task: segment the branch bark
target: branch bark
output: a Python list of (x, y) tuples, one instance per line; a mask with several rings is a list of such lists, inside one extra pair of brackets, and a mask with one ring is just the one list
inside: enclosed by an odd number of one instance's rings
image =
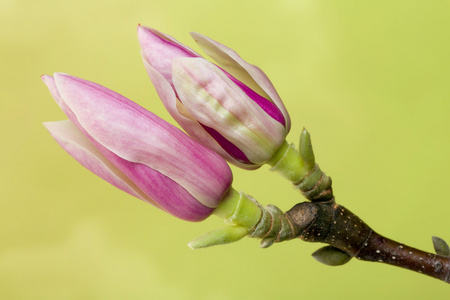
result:
[[(336, 253), (345, 253), (350, 257), (355, 257), (360, 260), (383, 263), (407, 269), (439, 279), (450, 284), (450, 257), (422, 251), (384, 237), (377, 233), (357, 216), (344, 207), (336, 203), (334, 199), (324, 202), (307, 202), (299, 203), (284, 214), (292, 224), (298, 237), (307, 242), (319, 242), (328, 244), (337, 249)], [(343, 260), (343, 263), (330, 263), (324, 262), (333, 265), (342, 264), (349, 260)], [(331, 249), (327, 246), (328, 250), (325, 255), (329, 255)]]

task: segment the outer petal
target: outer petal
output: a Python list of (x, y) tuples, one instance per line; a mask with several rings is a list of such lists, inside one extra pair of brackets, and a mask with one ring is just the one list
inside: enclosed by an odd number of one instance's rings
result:
[(192, 116), (202, 124), (213, 128), (232, 143), (242, 150), (250, 161), (257, 164), (262, 164), (272, 157), (273, 153), (280, 147), (285, 137), (285, 127), (277, 121), (268, 116), (258, 104), (254, 102), (219, 69), (213, 64), (201, 58), (176, 58), (173, 63), (173, 82), (180, 99)]
[[(79, 127), (78, 124), (76, 116), (74, 115), (72, 111), (67, 105), (62, 98), (57, 88), (55, 80), (52, 76), (46, 75), (42, 75), (41, 78), (48, 88), (52, 96), (62, 110), (71, 121)], [(84, 134), (86, 135), (85, 131)]]
[(161, 208), (158, 204), (146, 195), (126, 176), (115, 166), (103, 156), (90, 140), (69, 120), (64, 121), (50, 122), (43, 123), (44, 125), (49, 131), (52, 136), (65, 151), (86, 168), (98, 176), (121, 190), (130, 194), (159, 208)]
[[(232, 177), (230, 169), (220, 157), (208, 149), (195, 142), (179, 130), (135, 103), (116, 93), (97, 84), (64, 74), (55, 74), (57, 88), (65, 102), (72, 110), (82, 128), (88, 132), (93, 139), (121, 159), (129, 162), (128, 171), (126, 164), (118, 165), (118, 160), (113, 156), (109, 156), (99, 149), (110, 160), (114, 163), (147, 194), (164, 207), (160, 201), (165, 201), (152, 195), (159, 189), (154, 187), (155, 181), (164, 186), (170, 184), (166, 190), (174, 191), (178, 188), (184, 189), (197, 200), (204, 205), (210, 207), (216, 207), (231, 184)], [(154, 181), (149, 183), (148, 176)]]
[[(152, 194), (158, 202), (149, 197), (130, 180), (125, 174), (103, 155), (89, 139), (70, 121), (49, 122), (44, 124), (58, 143), (74, 158), (85, 167), (100, 177), (122, 190), (147, 202), (179, 218), (190, 221), (200, 221), (206, 218), (212, 213), (213, 209), (206, 207), (198, 202), (189, 194), (178, 185), (171, 182), (171, 180), (157, 172), (151, 170), (154, 174), (148, 178), (154, 185), (154, 191)], [(142, 165), (137, 164), (131, 172), (144, 168), (149, 169)], [(144, 170), (145, 175), (148, 175), (147, 170)], [(173, 190), (169, 187), (174, 186)], [(163, 188), (155, 188), (159, 186)]]
[(172, 70), (172, 60), (176, 57), (201, 57), (196, 52), (180, 43), (172, 37), (156, 30), (151, 28), (139, 25), (138, 28), (138, 38), (140, 46), (142, 50), (142, 55), (149, 64), (154, 68), (172, 85), (172, 78), (171, 74)]
[(194, 39), (207, 55), (214, 59), (218, 64), (235, 77), (260, 94), (265, 97), (272, 100), (282, 112), (286, 121), (286, 133), (288, 133), (290, 129), (290, 117), (283, 103), (271, 82), (261, 69), (248, 63), (244, 60), (233, 50), (205, 36), (198, 33), (190, 33)]
[(259, 167), (258, 165), (254, 165), (244, 164), (238, 161), (228, 154), (205, 130), (190, 114), (181, 102), (177, 98), (174, 89), (167, 80), (144, 59), (143, 61), (146, 70), (161, 100), (168, 111), (175, 120), (190, 136), (220, 155), (233, 164), (241, 168), (248, 169), (255, 169)]

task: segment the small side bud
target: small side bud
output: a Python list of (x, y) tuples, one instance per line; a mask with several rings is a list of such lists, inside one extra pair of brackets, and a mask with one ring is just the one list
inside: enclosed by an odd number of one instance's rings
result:
[(269, 238), (265, 238), (261, 240), (260, 244), (260, 248), (267, 248), (271, 246), (275, 242), (275, 238), (273, 237)]
[(432, 238), (433, 244), (436, 254), (443, 256), (450, 257), (450, 248), (448, 244), (442, 239), (438, 237), (434, 236)]
[(312, 254), (313, 257), (318, 261), (326, 265), (333, 266), (337, 266), (342, 265), (350, 261), (351, 257), (350, 255), (343, 251), (339, 249), (332, 246), (326, 246), (319, 249)]
[(209, 232), (199, 237), (188, 243), (188, 246), (192, 249), (206, 248), (211, 246), (220, 245), (236, 242), (244, 237), (248, 234), (248, 229), (244, 227), (238, 226), (228, 226), (226, 227)]
[(315, 160), (314, 153), (312, 148), (311, 139), (309, 132), (304, 128), (302, 132), (300, 137), (299, 150), (301, 158), (304, 160), (305, 166), (308, 170), (310, 170), (314, 168), (315, 164)]

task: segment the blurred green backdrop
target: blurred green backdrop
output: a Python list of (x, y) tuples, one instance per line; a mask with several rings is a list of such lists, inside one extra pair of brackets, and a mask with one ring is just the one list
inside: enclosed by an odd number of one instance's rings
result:
[[(137, 23), (156, 28), (199, 50), (189, 36), (187, 31), (198, 31), (235, 49), (244, 58), (262, 68), (272, 80), (291, 114), (294, 126), (287, 140), (296, 143), (303, 125), (311, 132), (319, 165), (333, 178), (336, 200), (360, 216), (382, 234), (427, 251), (432, 251), (431, 235), (450, 240), (448, 183), (450, 163), (449, 83), (450, 79), (450, 1), (391, 1), (237, 0), (220, 1), (180, 0), (110, 1), (0, 0), (1, 129), (0, 292), (0, 299), (396, 299), (450, 299), (450, 287), (443, 282), (390, 266), (354, 261), (342, 267), (327, 267), (316, 262), (309, 255), (321, 245), (292, 241), (275, 245), (268, 249), (259, 249), (257, 240), (247, 239), (232, 245), (193, 251), (185, 245), (193, 238), (223, 224), (215, 216), (201, 223), (184, 223), (114, 188), (81, 167), (56, 144), (41, 123), (65, 118), (39, 77), (43, 73), (64, 72), (100, 83), (128, 97), (173, 123), (159, 101), (142, 65), (136, 35)], [(302, 199), (286, 181), (264, 167), (250, 173), (234, 168), (235, 188), (246, 191), (264, 204), (273, 203), (286, 210)]]

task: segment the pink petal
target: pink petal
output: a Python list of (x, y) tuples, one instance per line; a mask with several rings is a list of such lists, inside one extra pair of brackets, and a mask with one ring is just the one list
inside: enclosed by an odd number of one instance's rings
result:
[(286, 134), (290, 131), (290, 117), (283, 103), (271, 82), (262, 70), (255, 66), (248, 63), (244, 60), (233, 50), (203, 35), (194, 32), (190, 34), (207, 55), (214, 59), (216, 62), (228, 72), (264, 97), (272, 100), (282, 112), (286, 121)]
[(170, 36), (151, 28), (139, 25), (138, 28), (138, 38), (140, 46), (142, 50), (142, 55), (149, 64), (154, 68), (172, 85), (171, 73), (172, 67), (172, 60), (176, 57), (201, 57), (196, 52), (180, 43), (177, 40)]
[(65, 151), (86, 168), (98, 176), (121, 190), (130, 194), (159, 208), (161, 208), (158, 204), (146, 195), (126, 176), (114, 165), (104, 157), (89, 139), (69, 120), (64, 121), (50, 122), (43, 123), (44, 125), (49, 131), (52, 136)]
[[(116, 158), (103, 151), (96, 145), (103, 154), (117, 166), (147, 194), (164, 207), (159, 200), (151, 195), (155, 193), (154, 182), (148, 182), (142, 172), (146, 171), (148, 176), (156, 176), (152, 170), (171, 180), (173, 184), (169, 190), (174, 190), (178, 187), (184, 189), (202, 204), (209, 207), (216, 207), (229, 187), (232, 179), (231, 172), (225, 162), (219, 156), (195, 142), (178, 129), (131, 101), (120, 95), (97, 84), (64, 74), (55, 74), (56, 85), (61, 96), (72, 111), (81, 126), (95, 141), (122, 160), (129, 162), (129, 170), (126, 172), (126, 163), (119, 166)], [(169, 181), (158, 178), (153, 180), (163, 185), (168, 185)]]
[(67, 105), (62, 98), (57, 88), (56, 83), (54, 77), (47, 75), (42, 75), (41, 78), (46, 85), (50, 92), (52, 96), (62, 110), (71, 121), (78, 126), (76, 117), (73, 113), (72, 111)]
[[(104, 179), (120, 189), (125, 191), (168, 212), (177, 217), (189, 221), (200, 221), (205, 219), (211, 214), (213, 209), (205, 206), (192, 197), (187, 191), (174, 181), (142, 164), (135, 163), (131, 163), (119, 157), (105, 148), (91, 137), (86, 132), (80, 125), (69, 108), (69, 113), (73, 116), (75, 121), (80, 128), (79, 129), (71, 123), (67, 124), (57, 122), (45, 124), (51, 132), (54, 137), (66, 151), (84, 166), (100, 177)], [(47, 76), (43, 80), (48, 86), (53, 95), (61, 105), (67, 107), (63, 101), (55, 87), (53, 77)], [(137, 182), (144, 186), (144, 191), (138, 188), (133, 182)]]
[(168, 111), (178, 124), (192, 137), (215, 152), (219, 154), (228, 161), (241, 168), (248, 169), (255, 169), (259, 167), (254, 165), (244, 164), (235, 159), (231, 156), (219, 145), (215, 139), (211, 137), (199, 123), (192, 117), (184, 106), (176, 97), (174, 90), (168, 81), (144, 59), (144, 66), (161, 100)]
[(213, 128), (244, 152), (250, 161), (257, 164), (266, 162), (281, 145), (285, 137), (285, 127), (273, 118), (269, 117), (263, 109), (255, 102), (219, 69), (213, 64), (201, 58), (176, 58), (173, 64), (173, 81), (180, 99), (192, 116), (202, 124)]

